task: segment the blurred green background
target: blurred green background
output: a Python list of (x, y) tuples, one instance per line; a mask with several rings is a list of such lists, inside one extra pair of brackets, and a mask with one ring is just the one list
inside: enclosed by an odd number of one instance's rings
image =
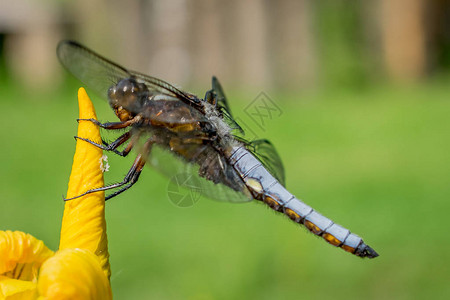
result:
[[(107, 203), (107, 222), (112, 271), (111, 282), (115, 299), (271, 299), (275, 298), (336, 299), (447, 299), (450, 295), (450, 241), (448, 237), (450, 202), (450, 94), (448, 5), (442, 1), (387, 1), (345, 2), (286, 1), (282, 4), (255, 1), (222, 3), (202, 1), (130, 1), (132, 7), (114, 25), (107, 22), (113, 10), (124, 7), (116, 0), (102, 10), (89, 11), (98, 1), (35, 2), (44, 12), (59, 16), (54, 23), (41, 25), (53, 32), (43, 36), (26, 32), (34, 24), (15, 21), (9, 27), (0, 22), (0, 98), (2, 112), (0, 138), (2, 142), (0, 161), (0, 229), (21, 230), (43, 240), (52, 249), (57, 249), (65, 194), (74, 151), (78, 111), (76, 97), (79, 83), (64, 73), (58, 65), (54, 52), (58, 38), (74, 37), (120, 63), (175, 83), (202, 96), (210, 86), (210, 76), (216, 74), (221, 81), (235, 116), (248, 125), (257, 136), (266, 137), (273, 142), (285, 164), (288, 190), (323, 214), (359, 235), (381, 255), (375, 260), (363, 260), (333, 247), (259, 203), (235, 204), (214, 202), (204, 198), (191, 208), (176, 207), (167, 198), (168, 180), (149, 168), (145, 169), (138, 183), (129, 191)], [(282, 111), (281, 116), (274, 116), (262, 129), (253, 124), (245, 110), (262, 90)], [(111, 172), (106, 173), (106, 183), (122, 179), (134, 157), (118, 158), (110, 155)], [(107, 104), (91, 93), (100, 121), (116, 120)], [(137, 11), (143, 4), (147, 15), (140, 15), (140, 24), (129, 11)], [(179, 27), (166, 25), (164, 13), (174, 17)], [(158, 41), (163, 49), (145, 48), (153, 41)], [(8, 11), (19, 16), (27, 9), (13, 9)], [(188, 30), (188, 43), (185, 36), (176, 34), (180, 30)], [(141, 65), (135, 58), (150, 59)], [(179, 40), (178, 51), (170, 51)], [(160, 65), (150, 60), (159, 57)], [(140, 36), (144, 44), (137, 47)]]

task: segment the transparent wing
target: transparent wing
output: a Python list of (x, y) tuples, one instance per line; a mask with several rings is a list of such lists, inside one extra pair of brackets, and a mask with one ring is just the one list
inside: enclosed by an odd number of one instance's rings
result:
[(230, 117), (231, 115), (231, 111), (221, 85), (217, 78), (214, 75), (212, 78), (212, 88), (216, 95), (217, 106), (224, 109), (229, 112)]
[(151, 93), (152, 92), (155, 94), (159, 94), (171, 96), (183, 101), (187, 104), (197, 107), (201, 100), (194, 95), (181, 90), (170, 84), (160, 79), (131, 70), (127, 71), (135, 78), (139, 81), (144, 83)]
[(274, 177), (285, 187), (285, 173), (283, 165), (281, 159), (278, 154), (271, 142), (265, 139), (261, 139), (250, 142), (244, 142), (247, 149), (255, 155), (255, 156)]
[(154, 146), (149, 158), (150, 165), (159, 171), (170, 179), (177, 177), (189, 178), (190, 186), (198, 192), (206, 197), (217, 201), (230, 202), (248, 202), (253, 200), (252, 196), (245, 185), (242, 180), (233, 168), (219, 155), (212, 150), (207, 145), (199, 154), (199, 158), (209, 162), (209, 168), (186, 161), (184, 158), (169, 151), (160, 146)]
[(110, 87), (118, 83), (121, 79), (132, 78), (145, 84), (151, 96), (171, 97), (182, 101), (193, 106), (198, 106), (201, 101), (195, 96), (180, 90), (165, 81), (127, 69), (107, 59), (78, 43), (73, 41), (62, 41), (58, 44), (57, 51), (57, 55), (62, 65), (71, 73), (88, 87), (96, 92), (100, 96), (107, 100), (107, 93)]
[(81, 45), (73, 41), (62, 41), (58, 44), (57, 51), (57, 55), (62, 65), (71, 73), (88, 87), (96, 92), (100, 96), (106, 100), (108, 89), (122, 79), (131, 77), (131, 74), (124, 68), (104, 58)]
[(216, 107), (222, 116), (223, 120), (227, 123), (232, 130), (235, 130), (242, 135), (244, 135), (244, 131), (234, 119), (231, 113), (231, 111), (224, 93), (221, 85), (217, 78), (214, 75), (212, 78), (212, 88), (215, 94), (216, 100)]

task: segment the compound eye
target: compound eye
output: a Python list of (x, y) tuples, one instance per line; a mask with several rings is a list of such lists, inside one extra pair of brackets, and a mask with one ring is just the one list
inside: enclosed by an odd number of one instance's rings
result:
[(122, 95), (126, 96), (133, 92), (134, 88), (134, 87), (133, 83), (129, 80), (121, 80), (117, 85), (117, 89)]

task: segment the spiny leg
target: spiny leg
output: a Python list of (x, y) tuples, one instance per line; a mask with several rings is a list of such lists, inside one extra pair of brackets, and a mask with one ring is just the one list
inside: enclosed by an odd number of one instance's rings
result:
[(88, 139), (76, 136), (73, 137), (76, 139), (85, 141), (101, 149), (107, 151), (113, 151), (115, 150), (121, 145), (128, 140), (131, 136), (130, 130), (119, 137), (114, 141), (108, 144), (103, 139), (102, 141), (103, 145)]
[[(117, 154), (124, 157), (127, 156), (134, 146), (138, 140), (140, 136), (140, 134), (139, 133), (133, 134), (130, 130), (109, 144), (102, 140), (103, 144), (103, 145), (97, 143), (88, 139), (83, 138), (76, 136), (75, 135), (75, 139), (79, 139), (87, 142), (103, 150), (108, 151), (112, 151)], [(125, 142), (130, 139), (130, 137), (132, 138), (130, 142), (128, 144), (123, 151), (117, 151), (116, 149)]]
[(140, 175), (150, 153), (153, 141), (150, 137), (144, 144), (141, 152), (136, 159), (132, 167), (122, 182), (125, 186), (119, 190), (105, 197), (105, 201), (106, 201), (114, 197), (127, 190), (136, 183)]
[(127, 190), (136, 183), (139, 177), (146, 162), (141, 156), (138, 161), (135, 161), (135, 162), (126, 177), (122, 183), (122, 188), (105, 197), (105, 201), (106, 201), (114, 197)]
[(106, 197), (104, 201), (108, 200), (130, 188), (130, 187), (136, 183), (145, 164), (153, 143), (152, 139), (150, 137), (145, 143), (143, 147), (142, 153), (137, 156), (131, 168), (125, 177), (122, 182), (117, 183), (102, 187), (89, 190), (84, 193), (74, 197), (68, 199), (64, 199), (64, 201), (72, 200), (94, 192), (104, 191), (116, 188), (122, 187), (121, 189)]
[(130, 126), (134, 124), (135, 124), (141, 120), (141, 118), (139, 115), (133, 118), (133, 119), (122, 122), (110, 122), (102, 123), (95, 119), (77, 119), (78, 123), (80, 121), (88, 121), (102, 128), (107, 129), (113, 130), (116, 129), (122, 129)]

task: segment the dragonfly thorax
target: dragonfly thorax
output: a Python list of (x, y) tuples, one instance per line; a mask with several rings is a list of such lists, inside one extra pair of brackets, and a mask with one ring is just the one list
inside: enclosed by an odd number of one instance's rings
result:
[[(145, 101), (148, 97), (149, 93), (147, 88), (144, 84), (137, 81), (133, 78), (127, 78), (121, 80), (115, 85), (111, 86), (108, 91), (109, 104), (115, 111), (123, 115), (125, 110), (128, 113), (126, 114), (132, 116), (140, 111)], [(121, 120), (123, 118), (118, 115)]]

